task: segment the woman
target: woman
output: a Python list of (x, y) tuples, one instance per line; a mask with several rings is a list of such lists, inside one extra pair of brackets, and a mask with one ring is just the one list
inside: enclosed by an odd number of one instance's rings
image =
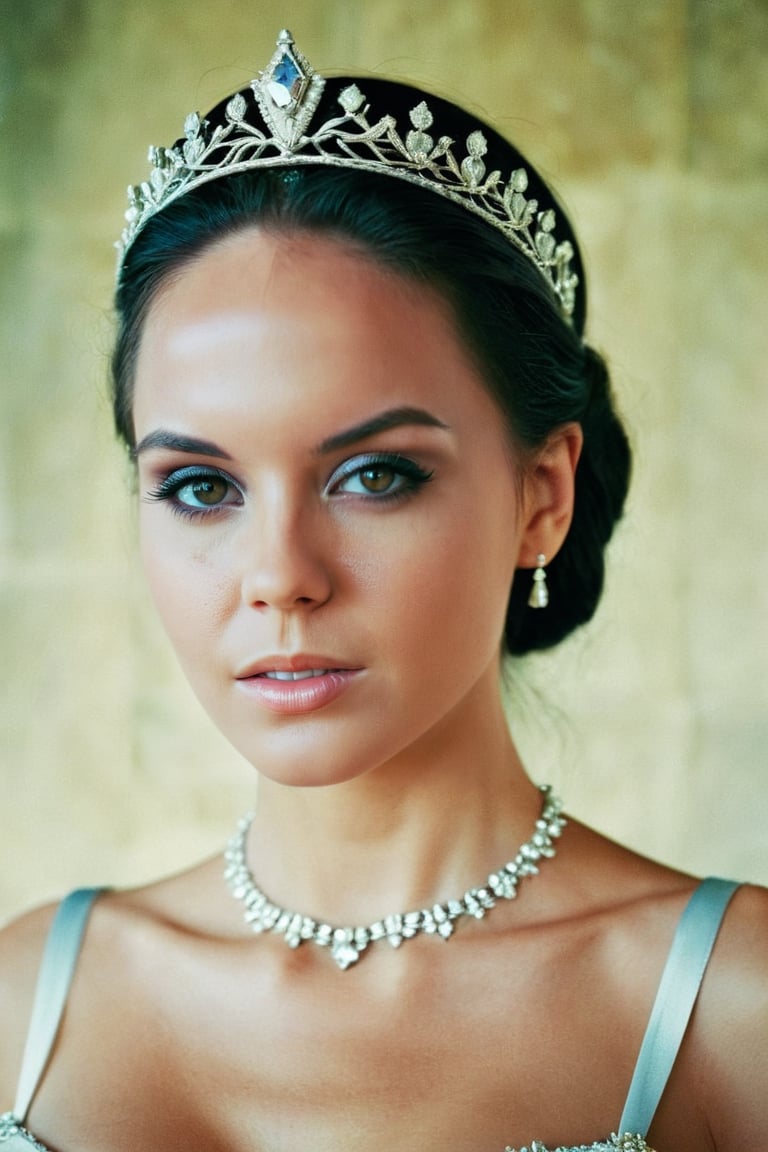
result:
[(767, 1147), (766, 1066), (768, 903), (764, 890), (698, 881), (637, 856), (561, 815), (558, 800), (531, 784), (506, 724), (499, 693), (500, 657), (550, 646), (591, 617), (601, 593), (604, 548), (625, 501), (630, 455), (601, 360), (582, 340), (586, 301), (576, 242), (550, 191), (512, 147), (457, 108), (388, 81), (321, 80), (284, 32), (266, 72), (201, 120), (191, 115), (174, 150), (152, 150), (153, 177), (134, 191), (122, 243), (114, 372), (116, 425), (137, 463), (142, 553), (159, 612), (197, 694), (221, 730), (259, 771), (258, 806), (220, 857), (138, 891), (76, 894), (61, 907), (28, 914), (5, 932), (0, 953), (0, 1088), (13, 1108), (0, 1123), (0, 1145), (10, 1152), (193, 1148), (201, 1152), (379, 1147), (464, 1150), (517, 1148), (690, 1152)]

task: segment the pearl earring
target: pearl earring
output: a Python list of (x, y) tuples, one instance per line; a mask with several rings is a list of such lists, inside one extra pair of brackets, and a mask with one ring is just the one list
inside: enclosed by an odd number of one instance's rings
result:
[(546, 580), (545, 564), (546, 558), (544, 554), (537, 555), (537, 566), (533, 574), (533, 582), (528, 601), (528, 605), (534, 609), (539, 609), (546, 608), (549, 602), (549, 592)]

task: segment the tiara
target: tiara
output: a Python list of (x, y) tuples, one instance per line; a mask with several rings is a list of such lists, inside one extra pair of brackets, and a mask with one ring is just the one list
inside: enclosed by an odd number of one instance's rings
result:
[(571, 264), (575, 252), (570, 240), (556, 241), (556, 211), (550, 207), (540, 211), (538, 200), (525, 195), (530, 181), (526, 167), (515, 168), (504, 180), (499, 170), (488, 171), (485, 159), (489, 145), (481, 129), (470, 132), (465, 141), (466, 154), (460, 157), (453, 138), (429, 134), (435, 120), (424, 99), (409, 111), (410, 124), (403, 135), (394, 116), (388, 114), (370, 124), (365, 94), (352, 82), (337, 93), (338, 113), (317, 126), (312, 123), (326, 84), (295, 45), (291, 32), (283, 30), (268, 66), (249, 86), (261, 114), (262, 125), (252, 122), (248, 87), (234, 94), (225, 105), (222, 122), (213, 127), (195, 111), (185, 118), (184, 137), (171, 148), (149, 148), (150, 177), (139, 185), (129, 187), (125, 226), (119, 243), (118, 275), (127, 251), (148, 220), (189, 191), (215, 179), (259, 168), (319, 165), (356, 169), (395, 177), (427, 189), (471, 211), (503, 234), (540, 272), (556, 296), (566, 318), (572, 318), (579, 279)]

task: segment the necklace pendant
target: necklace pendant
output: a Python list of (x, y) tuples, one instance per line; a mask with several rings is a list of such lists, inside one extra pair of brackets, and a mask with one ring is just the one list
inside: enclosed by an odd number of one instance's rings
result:
[(352, 929), (335, 929), (331, 951), (334, 960), (341, 970), (345, 970), (356, 963), (360, 956), (360, 951), (355, 944)]

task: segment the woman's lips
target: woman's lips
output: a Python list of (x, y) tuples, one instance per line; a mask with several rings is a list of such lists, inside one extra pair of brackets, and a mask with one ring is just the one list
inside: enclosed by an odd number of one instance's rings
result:
[(272, 712), (289, 715), (311, 712), (326, 706), (337, 699), (360, 673), (362, 669), (329, 668), (315, 667), (295, 670), (270, 669), (237, 678), (238, 687), (251, 698)]

